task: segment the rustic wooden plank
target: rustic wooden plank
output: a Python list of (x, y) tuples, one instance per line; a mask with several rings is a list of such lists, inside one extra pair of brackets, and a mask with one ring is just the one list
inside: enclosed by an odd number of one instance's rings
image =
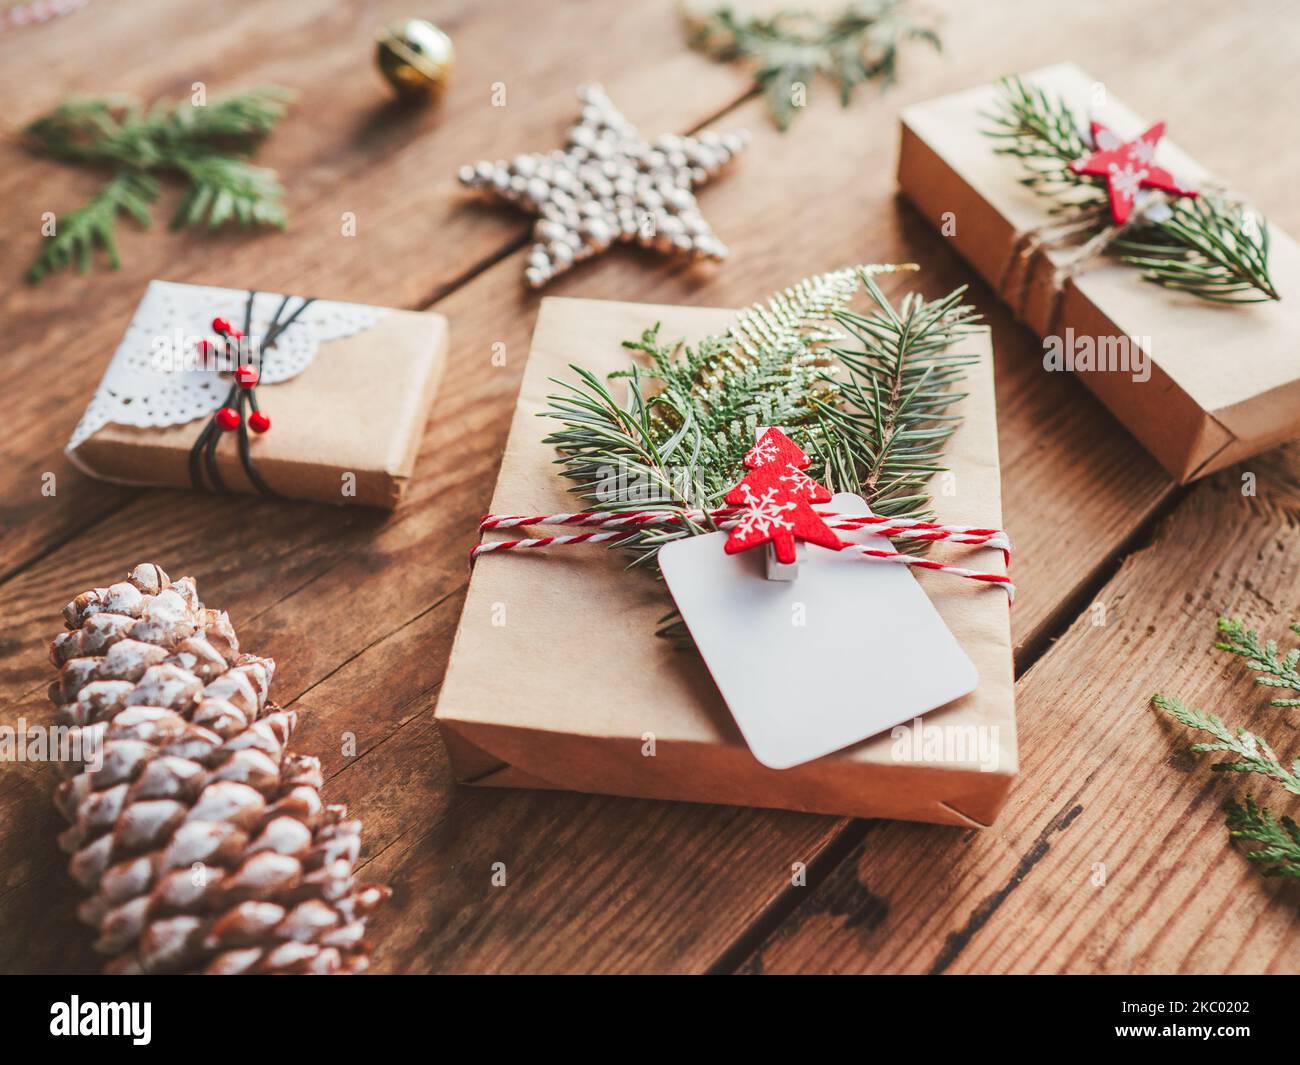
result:
[[(706, 968), (731, 947), (759, 914), (786, 896), (791, 861), (816, 859), (842, 830), (836, 819), (528, 792), (500, 793), (449, 787), (428, 720), (390, 715), (426, 698), (445, 661), (474, 520), (487, 502), (534, 307), (518, 287), (519, 256), (512, 256), (437, 304), (454, 321), (452, 362), (410, 502), (389, 521), (316, 507), (209, 500), (178, 493), (142, 493), (120, 514), (26, 569), (0, 591), (7, 618), (15, 618), (4, 679), (36, 701), (46, 672), (38, 645), (62, 596), (122, 571), (146, 545), (165, 564), (198, 574), (210, 599), (232, 609), (247, 644), (283, 659), (276, 692), (285, 699), (308, 693), (301, 747), (328, 753), (330, 737), (346, 729), (367, 737), (369, 754), (340, 769), (331, 785), (366, 819), (373, 867), (398, 882), (398, 898), (376, 925), (382, 968)], [(893, 107), (988, 76), (980, 47), (995, 36), (971, 15), (962, 28), (970, 50), (950, 67), (922, 63), (916, 79), (884, 105), (864, 102), (846, 117), (823, 99), (785, 141), (773, 134), (754, 104), (723, 125), (750, 124), (760, 138), (723, 186), (704, 194), (704, 208), (735, 253), (721, 271), (652, 267), (645, 256), (626, 252), (568, 278), (554, 291), (577, 295), (722, 305), (746, 302), (804, 273), (862, 258), (916, 258), (933, 265), (921, 283), (937, 293), (966, 275), (922, 221), (892, 207), (892, 177), (879, 146), (893, 144)], [(1003, 431), (1008, 521), (1021, 546), (1017, 575), (1027, 591), (1016, 613), (1019, 639), (1038, 635), (1060, 602), (1077, 593), (1168, 493), (1164, 477), (1071, 380), (1038, 373), (1035, 345), (979, 290), (997, 334)], [(4, 825), (26, 824), (25, 839), (0, 831), (0, 869), (27, 862), (22, 876), (3, 880), (0, 928), (21, 929), (62, 874), (54, 854), (32, 856), (31, 836), (48, 816), (48, 783), (33, 774), (0, 793)], [(0, 968), (54, 966), (85, 936), (49, 917), (39, 945), (0, 933)], [(481, 869), (497, 859), (521, 873), (491, 893)], [(1105, 73), (1123, 69), (1122, 53), (1106, 69), (1101, 36), (1085, 61)], [(1054, 528), (1069, 516), (1077, 536), (1063, 552)], [(1027, 43), (1015, 57), (1003, 49), (1008, 68), (1038, 61)], [(507, 343), (507, 367), (490, 366), (491, 343)], [(844, 206), (811, 216), (795, 208), (804, 202)], [(429, 634), (413, 647), (403, 642), (413, 625)], [(1036, 15), (1047, 38), (1067, 36)], [(930, 894), (913, 880), (912, 898)], [(849, 121), (861, 138), (843, 137)]]
[[(1241, 615), (1265, 632), (1282, 637), (1300, 593), (1300, 490), (1300, 444), (1247, 465), (1259, 477), (1259, 497), (1242, 497), (1238, 469), (1199, 484), (1096, 596), (1099, 611), (1086, 610), (1019, 684), (1018, 705), (1022, 731), (1022, 773), (997, 829), (981, 833), (873, 822), (854, 851), (744, 963), (748, 972), (1296, 972), (1300, 965), (1300, 928), (1295, 919), (1293, 885), (1263, 878), (1228, 842), (1218, 807), (1227, 794), (1266, 793), (1275, 809), (1295, 814), (1300, 805), (1275, 789), (1213, 775), (1206, 764), (1186, 752), (1191, 735), (1147, 706), (1152, 692), (1166, 692), (1273, 739), (1284, 759), (1294, 755), (1295, 722), (1268, 705), (1239, 662), (1212, 648), (1217, 614)], [(919, 885), (914, 870), (923, 862), (927, 880)]]
[[(170, 200), (159, 208), (156, 231), (143, 234), (123, 225), (121, 271), (55, 276), (34, 289), (20, 280), (26, 257), (37, 250), (42, 211), (71, 209), (94, 188), (93, 177), (25, 153), (15, 140), (0, 142), (0, 197), (22, 208), (0, 216), (0, 242), (15, 252), (0, 278), (0, 311), (7, 323), (0, 386), (9, 397), (32, 396), (32, 402), (14, 402), (0, 450), (0, 525), (5, 531), (0, 577), (133, 497), (125, 490), (88, 481), (69, 466), (58, 448), (69, 436), (150, 277), (265, 289), (420, 308), (524, 238), (530, 223), (521, 213), (485, 207), (454, 180), (460, 164), (512, 152), (559, 147), (578, 107), (574, 87), (584, 80), (600, 80), (648, 132), (688, 130), (738, 100), (748, 89), (741, 75), (683, 50), (671, 6), (477, 4), (446, 0), (429, 13), (452, 33), (460, 53), (455, 78), (439, 109), (413, 111), (393, 105), (371, 62), (373, 26), (409, 13), (398, 0), (349, 11), (323, 0), (291, 5), (263, 0), (230, 11), (151, 0), (130, 5), (98, 4), (71, 18), (0, 38), (0, 109), (18, 125), (75, 92), (131, 91), (145, 97), (187, 95), (194, 80), (207, 80), (211, 94), (267, 83), (286, 84), (300, 96), (294, 112), (266, 145), (258, 160), (278, 168), (286, 186), (291, 229), (284, 233), (208, 237), (164, 232)], [(106, 84), (101, 59), (105, 55), (133, 55)], [(60, 491), (53, 499), (41, 494), (44, 474), (54, 472)], [(492, 85), (505, 84), (506, 107), (491, 106)], [(356, 236), (341, 234), (345, 211), (356, 214)], [(57, 376), (40, 372), (57, 363)]]

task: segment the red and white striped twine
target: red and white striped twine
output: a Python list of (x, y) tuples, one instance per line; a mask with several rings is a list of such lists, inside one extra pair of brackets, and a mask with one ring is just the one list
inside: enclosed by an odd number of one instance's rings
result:
[[(479, 524), (480, 532), (538, 525), (597, 527), (603, 531), (482, 542), (470, 551), (471, 561), (490, 552), (615, 541), (632, 538), (643, 527), (679, 525), (683, 520), (702, 521), (706, 517), (725, 530), (736, 523), (740, 508), (723, 507), (706, 514), (702, 511), (577, 512), (540, 515), (486, 515)], [(988, 547), (1001, 550), (1009, 565), (1012, 543), (1003, 530), (901, 518), (841, 514), (818, 508), (830, 528), (847, 530), (868, 529), (875, 535)], [(865, 558), (936, 571), (1002, 587), (1010, 600), (1014, 598), (1014, 585), (1006, 574), (977, 571), (900, 552), (847, 543), (844, 549)]]

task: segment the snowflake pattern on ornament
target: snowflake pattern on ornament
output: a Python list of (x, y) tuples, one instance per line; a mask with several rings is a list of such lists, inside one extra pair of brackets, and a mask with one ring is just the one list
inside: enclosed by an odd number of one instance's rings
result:
[(1077, 174), (1106, 178), (1113, 223), (1122, 227), (1128, 222), (1138, 198), (1139, 191), (1144, 188), (1155, 189), (1171, 197), (1196, 197), (1196, 191), (1181, 185), (1170, 172), (1154, 163), (1157, 146), (1164, 132), (1164, 122), (1157, 122), (1138, 137), (1126, 142), (1101, 123), (1094, 121), (1091, 126), (1092, 139), (1096, 149), (1091, 155), (1070, 164), (1070, 168)]
[(1149, 167), (1154, 162), (1155, 148), (1155, 143), (1147, 140), (1140, 140), (1132, 142), (1129, 146), (1128, 151), (1129, 159), (1143, 167)]
[(785, 473), (780, 475), (778, 479), (789, 487), (790, 492), (801, 496), (811, 502), (829, 502), (832, 497), (831, 493), (825, 487), (801, 470), (791, 465)]
[(750, 472), (723, 497), (729, 505), (740, 508), (725, 547), (727, 555), (770, 543), (778, 561), (787, 565), (795, 562), (797, 542), (817, 544), (833, 550), (840, 550), (845, 545), (814, 509), (811, 503), (830, 499), (830, 493), (801, 471), (811, 463), (808, 457), (780, 428), (769, 427), (743, 459)]
[(778, 460), (779, 452), (775, 441), (769, 433), (765, 433), (763, 437), (755, 444), (745, 456), (744, 463), (748, 468), (760, 468)]
[(744, 496), (743, 509), (733, 535), (746, 540), (755, 537), (769, 538), (776, 530), (791, 530), (794, 523), (784, 515), (795, 509), (795, 503), (788, 500), (780, 502), (777, 498), (778, 490), (776, 486), (766, 488), (761, 495), (756, 495), (751, 485), (743, 482), (739, 487)]
[(1135, 168), (1132, 163), (1126, 163), (1122, 167), (1115, 163), (1110, 163), (1108, 179), (1112, 188), (1116, 194), (1130, 200), (1135, 199), (1148, 173), (1147, 168)]

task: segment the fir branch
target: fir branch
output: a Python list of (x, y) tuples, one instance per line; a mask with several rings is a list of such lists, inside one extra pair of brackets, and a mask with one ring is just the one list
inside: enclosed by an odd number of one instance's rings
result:
[(148, 203), (158, 197), (156, 174), (168, 172), (185, 177), (188, 187), (171, 226), (204, 225), (213, 229), (227, 222), (284, 227), (283, 191), (272, 171), (249, 165), (245, 160), (284, 116), (288, 95), (284, 90), (264, 87), (203, 105), (157, 103), (147, 111), (127, 98), (71, 99), (27, 127), (25, 134), (34, 149), (61, 161), (111, 168), (112, 178), (91, 203), (56, 221), (55, 233), (28, 273), (29, 281), (38, 282), (52, 270), (75, 262), (81, 273), (88, 269), (95, 245), (105, 248), (111, 267), (118, 267), (114, 235), (117, 216), (127, 214), (143, 225), (149, 225)]
[(213, 154), (196, 156), (177, 161), (177, 166), (189, 178), (189, 185), (176, 211), (171, 224), (172, 230), (206, 224), (208, 228), (215, 229), (233, 219), (243, 226), (264, 225), (283, 229), (288, 224), (282, 205), (283, 190), (273, 170), (254, 166), (244, 161)]
[(966, 396), (953, 388), (975, 356), (950, 351), (976, 318), (961, 302), (965, 286), (939, 300), (928, 303), (915, 293), (907, 295), (896, 312), (870, 276), (862, 280), (879, 310), (868, 317), (842, 310), (834, 317), (859, 344), (853, 348), (837, 346), (830, 349), (850, 373), (840, 386), (837, 405), (816, 400), (826, 419), (826, 427), (809, 442), (834, 474), (830, 479), (864, 495), (876, 514), (925, 518), (931, 517), (927, 484), (933, 475), (943, 470), (942, 451), (960, 420), (948, 410)]
[(28, 283), (38, 283), (51, 272), (74, 264), (79, 274), (88, 271), (96, 246), (103, 249), (112, 268), (117, 268), (120, 262), (114, 234), (117, 217), (122, 214), (132, 217), (144, 228), (150, 225), (149, 204), (158, 197), (158, 185), (149, 175), (126, 169), (111, 177), (96, 196), (84, 206), (56, 219), (53, 234), (47, 240), (26, 274)]
[[(1199, 711), (1185, 705), (1181, 700), (1157, 694), (1152, 703), (1185, 726), (1210, 737), (1209, 741), (1194, 743), (1190, 749), (1195, 753), (1225, 754), (1230, 757), (1211, 766), (1214, 771), (1259, 775), (1277, 784), (1288, 794), (1300, 795), (1300, 757), (1286, 766), (1265, 739), (1243, 728), (1233, 731), (1216, 715)], [(1243, 805), (1230, 798), (1224, 805), (1231, 837), (1262, 845), (1246, 853), (1249, 860), (1262, 864), (1266, 876), (1300, 876), (1300, 828), (1290, 816), (1279, 817), (1270, 810), (1259, 807), (1253, 797), (1247, 796)], [(1293, 650), (1280, 658), (1275, 641), (1262, 642), (1254, 630), (1247, 629), (1241, 619), (1218, 618), (1218, 630), (1223, 637), (1215, 646), (1245, 660), (1247, 667), (1258, 674), (1256, 683), (1269, 687), (1284, 688), (1300, 692), (1300, 650)], [(1270, 705), (1285, 707), (1300, 706), (1300, 699), (1276, 699)], [(1300, 635), (1300, 624), (1291, 625), (1292, 631)]]
[[(1210, 301), (1233, 303), (1280, 300), (1268, 270), (1268, 224), (1247, 206), (1225, 196), (1204, 192), (1194, 199), (1173, 199), (1166, 213), (1130, 222), (1110, 243), (1107, 250), (1125, 263), (1139, 268), (1145, 280)], [(1076, 173), (1069, 166), (1094, 150), (1090, 138), (1064, 100), (1051, 98), (1044, 90), (1015, 78), (1003, 80), (999, 111), (983, 116), (991, 123), (984, 133), (997, 141), (994, 152), (1019, 158), (1024, 172), (1021, 182), (1038, 194), (1055, 199), (1051, 213), (1069, 217), (1075, 236), (1085, 240), (1102, 232), (1109, 223), (1104, 179)]]
[[(624, 346), (641, 353), (647, 362), (611, 376), (627, 380), (627, 400), (620, 405), (603, 382), (576, 365), (577, 382), (562, 382), (543, 415), (563, 424), (544, 441), (557, 447), (557, 461), (575, 493), (593, 508), (618, 511), (659, 510), (671, 516), (717, 508), (738, 479), (759, 425), (780, 425), (814, 460), (813, 474), (833, 491), (858, 491), (877, 512), (899, 517), (929, 514), (928, 478), (941, 467), (941, 448), (957, 423), (948, 408), (962, 397), (953, 388), (970, 357), (946, 351), (977, 318), (960, 300), (962, 289), (932, 304), (910, 294), (896, 310), (872, 277), (899, 267), (862, 267), (808, 279), (742, 314), (727, 331), (693, 345), (660, 342), (658, 325)], [(658, 549), (668, 540), (711, 530), (711, 525), (684, 522), (670, 530), (639, 528), (617, 544), (634, 552), (633, 565), (653, 565)], [(852, 314), (846, 306), (860, 284), (877, 304), (871, 315)]]
[(692, 46), (722, 61), (745, 60), (753, 66), (755, 85), (763, 94), (778, 128), (787, 130), (798, 108), (796, 86), (808, 88), (818, 75), (827, 77), (837, 85), (842, 106), (847, 106), (856, 87), (873, 80), (886, 87), (896, 81), (899, 50), (907, 41), (923, 41), (940, 50), (940, 39), (933, 28), (914, 21), (906, 11), (906, 0), (854, 0), (830, 16), (808, 10), (787, 10), (768, 16), (749, 16), (727, 7), (688, 18), (688, 40)]

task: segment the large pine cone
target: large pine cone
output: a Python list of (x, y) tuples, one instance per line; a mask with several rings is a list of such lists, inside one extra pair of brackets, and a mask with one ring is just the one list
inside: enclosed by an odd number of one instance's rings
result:
[(363, 938), (368, 913), (389, 894), (385, 887), (358, 887), (353, 879), (360, 846), (360, 822), (346, 819), (346, 807), (322, 802), (320, 765), (314, 758), (285, 753), (297, 716), (267, 701), (274, 661), (241, 652), (226, 613), (203, 608), (190, 577), (172, 582), (157, 565), (141, 564), (121, 583), (81, 594), (63, 610), (68, 630), (51, 645), (51, 658), (60, 671), (49, 693), (80, 745), (83, 761), (66, 763), (55, 801), (71, 824), (59, 841), (72, 856), (69, 871), (90, 896), (79, 906), (79, 916), (100, 931), (95, 949), (112, 956), (109, 972), (304, 973), (356, 972), (366, 967), (368, 954)]

